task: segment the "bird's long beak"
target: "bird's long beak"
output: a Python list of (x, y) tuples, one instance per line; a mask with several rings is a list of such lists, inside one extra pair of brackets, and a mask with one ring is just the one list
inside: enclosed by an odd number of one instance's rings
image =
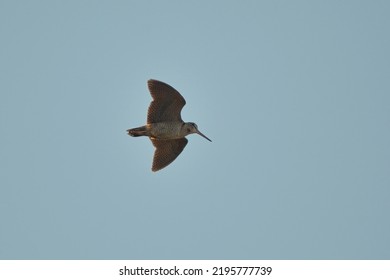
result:
[(212, 142), (212, 140), (211, 140), (206, 136), (198, 130), (197, 129), (197, 134), (201, 135), (203, 137), (209, 141)]

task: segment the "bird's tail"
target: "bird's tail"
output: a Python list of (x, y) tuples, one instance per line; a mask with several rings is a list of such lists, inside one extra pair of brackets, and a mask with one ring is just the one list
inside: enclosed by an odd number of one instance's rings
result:
[(147, 136), (147, 131), (146, 126), (142, 126), (140, 127), (129, 129), (127, 131), (129, 135), (134, 137), (143, 136)]

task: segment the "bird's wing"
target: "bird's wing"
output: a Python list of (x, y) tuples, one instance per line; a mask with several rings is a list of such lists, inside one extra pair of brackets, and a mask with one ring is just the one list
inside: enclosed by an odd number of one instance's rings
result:
[(182, 121), (181, 116), (181, 111), (186, 103), (184, 99), (179, 92), (169, 85), (160, 81), (154, 80), (148, 80), (148, 87), (153, 100), (150, 105), (148, 111), (147, 119), (147, 123), (153, 123), (171, 121)]
[(152, 167), (152, 171), (157, 171), (167, 166), (175, 160), (184, 149), (188, 142), (187, 138), (183, 138), (168, 140), (162, 140), (150, 138), (152, 142), (156, 149), (155, 150)]

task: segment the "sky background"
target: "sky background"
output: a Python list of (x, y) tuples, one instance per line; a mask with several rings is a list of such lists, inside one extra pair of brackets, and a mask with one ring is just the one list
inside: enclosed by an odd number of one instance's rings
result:
[[(390, 1), (172, 1), (0, 1), (0, 259), (390, 259), (390, 35)], [(190, 135), (187, 147), (171, 165), (155, 174), (150, 170), (154, 149), (148, 138), (131, 138), (126, 133), (126, 129), (143, 125), (151, 98), (145, 82), (151, 78), (166, 82), (181, 92), (187, 102), (182, 112), (183, 120), (196, 122), (203, 133), (212, 139), (212, 143), (197, 135)]]

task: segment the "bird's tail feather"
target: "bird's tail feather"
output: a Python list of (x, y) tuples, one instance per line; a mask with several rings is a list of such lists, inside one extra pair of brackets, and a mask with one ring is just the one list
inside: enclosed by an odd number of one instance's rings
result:
[(141, 126), (141, 127), (130, 129), (127, 130), (128, 134), (131, 136), (136, 137), (143, 136), (147, 136), (147, 133), (146, 126)]

